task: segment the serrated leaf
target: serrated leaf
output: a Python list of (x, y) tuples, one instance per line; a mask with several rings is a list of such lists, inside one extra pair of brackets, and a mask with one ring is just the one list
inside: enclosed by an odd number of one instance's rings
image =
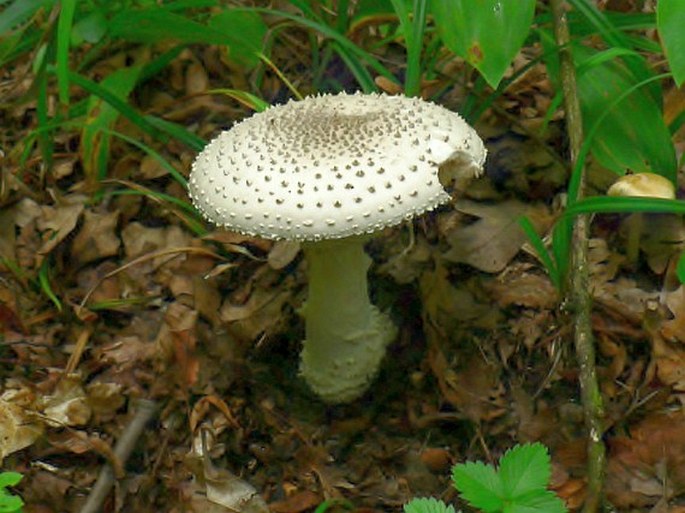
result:
[(532, 493), (526, 496), (518, 498), (514, 501), (507, 503), (502, 513), (566, 513), (567, 509), (563, 501), (551, 491), (545, 490)]
[(535, 0), (480, 0), (476, 2), (472, 0), (432, 0), (431, 4), (435, 22), (442, 40), (449, 49), (465, 59), (481, 73), (491, 87), (496, 88), (513, 59), (520, 49), (530, 31), (535, 9)]
[(0, 513), (19, 513), (21, 508), (24, 503), (21, 498), (15, 496), (5, 495), (0, 494)]
[(20, 473), (8, 471), (9, 472), (4, 472), (0, 473), (0, 489), (4, 488), (8, 486), (14, 486), (20, 482), (23, 477)]
[(685, 80), (685, 33), (682, 28), (685, 27), (685, 0), (660, 0), (657, 4), (657, 27), (675, 82), (680, 87)]
[(455, 513), (454, 507), (451, 505), (446, 505), (443, 501), (432, 498), (415, 498), (403, 506), (404, 513)]
[(454, 485), (460, 493), (461, 497), (475, 507), (481, 509), (486, 513), (491, 513), (502, 511), (503, 505), (503, 489), (501, 479), (493, 467), (480, 462), (466, 462), (468, 463), (455, 465), (452, 472), (452, 477)]
[(514, 500), (518, 497), (538, 490), (540, 491), (545, 489), (551, 473), (550, 458), (546, 448), (540, 443), (518, 445), (506, 452), (500, 459), (499, 473), (502, 483), (504, 495), (507, 499)]

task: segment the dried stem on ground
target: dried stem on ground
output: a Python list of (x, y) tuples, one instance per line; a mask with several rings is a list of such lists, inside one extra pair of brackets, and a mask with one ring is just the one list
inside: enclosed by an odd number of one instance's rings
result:
[[(114, 453), (122, 465), (127, 461), (144, 429), (150, 420), (155, 416), (158, 406), (156, 402), (144, 399), (136, 401), (135, 414), (124, 430), (121, 436), (114, 447)], [(115, 481), (114, 472), (111, 465), (108, 464), (103, 467), (93, 488), (80, 512), (81, 513), (96, 513), (100, 511), (105, 500), (109, 492)]]
[[(588, 248), (589, 218), (586, 214), (575, 217), (573, 229), (572, 252), (572, 261), (569, 296), (574, 317), (574, 343), (580, 369), (581, 394), (586, 426), (589, 434), (587, 452), (588, 491), (583, 511), (587, 513), (594, 513), (600, 508), (604, 478), (605, 448), (602, 440), (604, 411), (603, 403), (596, 376), (595, 351), (591, 322), (591, 301), (588, 284), (589, 278), (587, 252)], [(571, 166), (575, 169), (583, 139), (582, 120), (576, 86), (576, 79), (572, 53), (569, 44), (570, 39), (566, 16), (567, 3), (562, 0), (550, 0), (553, 16), (555, 38), (560, 51), (560, 72), (565, 104), (566, 121), (570, 144)], [(578, 199), (583, 196), (585, 187), (585, 174), (582, 170), (578, 190)]]

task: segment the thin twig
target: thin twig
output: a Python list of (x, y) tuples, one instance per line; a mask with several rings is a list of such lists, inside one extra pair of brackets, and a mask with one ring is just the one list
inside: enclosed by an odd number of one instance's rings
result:
[[(153, 401), (145, 399), (139, 399), (136, 404), (135, 414), (126, 427), (114, 447), (114, 455), (118, 458), (121, 465), (123, 466), (132, 452), (138, 439), (146, 426), (156, 413), (158, 404)], [(101, 509), (104, 502), (109, 492), (115, 481), (114, 473), (111, 465), (107, 464), (101, 470), (97, 480), (79, 513), (98, 513)]]
[[(589, 216), (579, 215), (574, 220), (572, 247), (572, 266), (569, 295), (574, 315), (574, 343), (580, 369), (580, 378), (581, 395), (586, 425), (589, 435), (587, 449), (588, 460), (587, 467), (588, 491), (582, 513), (595, 513), (601, 507), (604, 476), (605, 450), (602, 438), (604, 430), (604, 407), (596, 376), (595, 349), (591, 323), (591, 300), (589, 292), (588, 250)], [(555, 39), (560, 51), (560, 71), (565, 104), (566, 124), (569, 137), (572, 169), (575, 169), (583, 140), (582, 120), (578, 96), (573, 58), (569, 44), (570, 38), (566, 15), (567, 6), (565, 0), (550, 0), (553, 17)], [(585, 184), (585, 172), (581, 170), (578, 198), (570, 198), (571, 202), (584, 196)]]

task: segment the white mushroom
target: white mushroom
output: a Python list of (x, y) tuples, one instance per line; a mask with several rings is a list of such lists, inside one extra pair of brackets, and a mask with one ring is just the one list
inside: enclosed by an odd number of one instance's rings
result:
[(415, 98), (377, 94), (342, 94), (311, 97), (270, 108), (237, 124), (214, 139), (195, 160), (189, 182), (191, 199), (207, 219), (228, 229), (263, 238), (301, 240), (309, 268), (309, 296), (304, 310), (306, 333), (299, 370), (310, 387), (327, 403), (351, 402), (365, 392), (377, 371), (388, 344), (394, 339), (397, 330), (388, 317), (369, 302), (366, 273), (371, 261), (362, 249), (367, 235), (431, 210), (451, 199), (440, 181), (476, 176), (480, 172), (487, 152), (475, 131), (458, 115), (438, 105)]

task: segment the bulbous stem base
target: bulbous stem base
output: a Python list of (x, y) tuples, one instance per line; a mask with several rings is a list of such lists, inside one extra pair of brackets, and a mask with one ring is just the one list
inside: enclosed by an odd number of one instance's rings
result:
[(300, 373), (313, 391), (330, 404), (350, 402), (363, 394), (375, 376), (388, 344), (396, 337), (397, 329), (387, 316), (370, 303), (367, 284), (367, 273), (371, 260), (364, 251), (364, 237), (352, 237), (344, 239), (305, 244), (304, 249), (309, 268), (309, 295), (303, 313), (306, 323), (306, 337), (301, 355)]

